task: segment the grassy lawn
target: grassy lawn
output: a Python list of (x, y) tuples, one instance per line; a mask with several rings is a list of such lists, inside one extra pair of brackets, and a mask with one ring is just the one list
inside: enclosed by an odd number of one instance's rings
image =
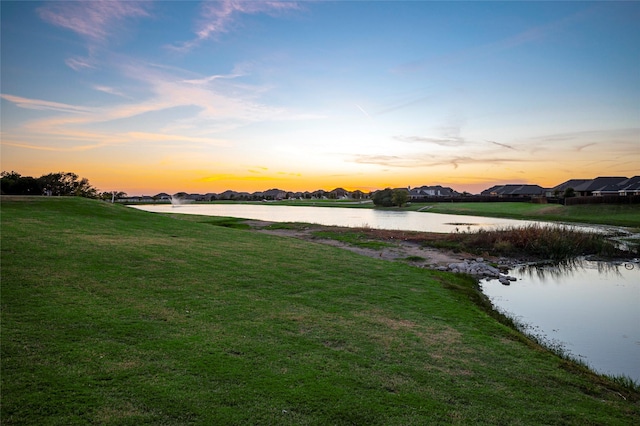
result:
[(604, 377), (597, 376), (531, 343), (473, 303), (475, 283), (466, 278), (360, 256), (339, 248), (236, 229), (233, 220), (197, 221), (143, 212), (123, 206), (76, 198), (1, 198), (1, 424), (53, 425), (96, 424), (121, 425), (158, 424), (399, 425), (447, 424), (590, 424), (623, 425), (640, 423), (640, 394)]
[(640, 228), (640, 204), (628, 205), (612, 205), (602, 204), (567, 206), (552, 204), (537, 204), (525, 202), (494, 202), (490, 203), (453, 203), (415, 204), (411, 206), (411, 210), (417, 210), (426, 206), (432, 206), (427, 212), (452, 214), (471, 215), (552, 221), (577, 222), (584, 223), (599, 224)]

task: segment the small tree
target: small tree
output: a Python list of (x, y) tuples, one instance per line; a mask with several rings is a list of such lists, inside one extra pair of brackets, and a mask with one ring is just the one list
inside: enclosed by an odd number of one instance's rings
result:
[(564, 194), (564, 198), (570, 198), (575, 196), (575, 190), (571, 187), (569, 187), (565, 189)]
[(389, 207), (393, 206), (393, 201), (392, 199), (393, 195), (393, 191), (389, 188), (385, 188), (387, 189), (376, 191), (373, 195), (372, 200), (375, 206)]
[(395, 205), (399, 207), (401, 207), (405, 204), (406, 204), (409, 199), (409, 192), (405, 189), (394, 189), (392, 195), (392, 199), (393, 205)]
[(120, 191), (105, 191), (107, 192), (102, 192), (99, 196), (102, 200), (109, 201), (127, 197), (127, 193)]

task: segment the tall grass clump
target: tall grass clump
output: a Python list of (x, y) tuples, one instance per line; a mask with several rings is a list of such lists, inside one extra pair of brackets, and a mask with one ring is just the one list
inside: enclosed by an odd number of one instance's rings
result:
[(595, 255), (610, 257), (621, 254), (620, 250), (603, 234), (592, 232), (586, 232), (565, 226), (545, 226), (536, 224), (520, 227), (512, 227), (488, 231), (483, 230), (473, 233), (464, 233), (452, 234), (450, 238), (462, 245), (464, 249), (477, 252), (485, 251), (495, 255), (525, 255), (558, 261), (577, 256), (586, 255)]

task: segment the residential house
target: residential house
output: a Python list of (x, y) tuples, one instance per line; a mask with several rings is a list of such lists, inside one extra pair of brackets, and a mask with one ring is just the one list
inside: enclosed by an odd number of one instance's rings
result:
[(189, 195), (188, 193), (184, 192), (180, 192), (173, 194), (172, 198), (175, 199), (182, 199), (180, 200), (188, 199)]
[(321, 190), (317, 190), (311, 193), (312, 198), (321, 199), (325, 199), (326, 197), (326, 193), (325, 191), (320, 189)]
[(154, 198), (150, 196), (142, 195), (143, 196), (139, 196), (123, 197), (118, 199), (119, 202), (130, 203), (153, 203), (155, 202)]
[(594, 191), (593, 190), (592, 196), (617, 196), (619, 195), (620, 187), (619, 185), (611, 184), (613, 185), (608, 185)]
[(270, 200), (280, 200), (285, 199), (287, 194), (285, 191), (278, 189), (269, 189), (271, 190), (264, 191), (262, 195), (263, 195), (263, 199)]
[(226, 190), (218, 195), (218, 199), (221, 200), (233, 200), (237, 198), (238, 192), (231, 190)]
[(409, 190), (409, 195), (411, 200), (421, 199), (427, 197), (450, 197), (459, 196), (460, 194), (456, 191), (449, 187), (442, 187), (440, 184), (435, 186), (426, 186), (416, 187)]
[(635, 176), (623, 182), (619, 186), (620, 188), (617, 195), (623, 196), (640, 195), (640, 176)]
[(576, 187), (584, 184), (591, 181), (591, 179), (572, 179), (558, 185), (554, 187), (549, 189), (546, 194), (547, 197), (554, 197), (563, 196), (566, 190), (570, 188), (575, 190)]
[(496, 185), (482, 191), (480, 195), (485, 196), (497, 196), (497, 192), (496, 192), (500, 187), (501, 189), (503, 185)]
[(166, 193), (160, 193), (152, 197), (156, 200), (163, 201), (170, 201), (172, 196)]
[[(620, 188), (618, 186), (625, 181), (629, 179), (625, 177), (599, 177), (576, 186), (574, 189), (576, 196), (592, 196), (597, 194), (600, 195), (615, 194), (616, 196)], [(614, 187), (618, 187), (618, 189), (614, 191)]]
[(288, 194), (290, 199), (300, 199), (300, 200), (304, 198), (304, 193), (300, 191), (296, 191), (298, 192), (292, 192)]
[(351, 197), (354, 199), (355, 199), (359, 200), (368, 198), (368, 195), (363, 192), (364, 191), (358, 190), (356, 190), (351, 193)]
[(331, 199), (344, 199), (349, 198), (351, 193), (348, 191), (342, 188), (337, 188), (333, 190), (328, 192), (327, 197)]
[(185, 199), (195, 201), (206, 201), (205, 196), (201, 194), (197, 194), (195, 193), (193, 194), (188, 194), (185, 198)]
[(546, 190), (538, 185), (526, 184), (509, 184), (505, 185), (498, 185), (490, 188), (482, 192), (481, 195), (503, 198), (519, 198), (543, 196), (546, 192)]

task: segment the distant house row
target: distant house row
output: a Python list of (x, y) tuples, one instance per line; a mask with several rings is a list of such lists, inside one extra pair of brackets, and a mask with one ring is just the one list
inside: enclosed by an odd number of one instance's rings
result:
[[(121, 199), (121, 201), (150, 203), (157, 202), (168, 202), (174, 199), (194, 201), (208, 201), (225, 200), (248, 201), (272, 201), (290, 199), (347, 199), (362, 200), (369, 199), (373, 193), (366, 193), (360, 190), (350, 191), (341, 188), (337, 188), (330, 191), (320, 190), (309, 192), (290, 192), (278, 189), (271, 189), (264, 191), (251, 193), (228, 190), (221, 193), (211, 193), (203, 194), (180, 192), (172, 195), (167, 193), (161, 193), (151, 196), (137, 196)], [(411, 200), (416, 200), (428, 197), (458, 197), (463, 195), (449, 187), (437, 186), (423, 186), (412, 188), (408, 188)]]
[(228, 190), (221, 193), (213, 193), (201, 194), (181, 192), (172, 195), (165, 193), (160, 193), (153, 196), (129, 197), (121, 201), (134, 202), (168, 202), (174, 199), (196, 201), (209, 201), (224, 200), (247, 201), (272, 201), (290, 199), (368, 199), (370, 195), (359, 190), (353, 191), (348, 191), (342, 188), (337, 188), (330, 191), (320, 190), (309, 192), (291, 192), (278, 189), (272, 189), (251, 193)]
[(576, 179), (568, 181), (551, 190), (551, 193), (562, 192), (569, 188), (573, 188), (576, 196), (594, 196), (617, 195), (621, 196), (636, 195), (640, 195), (640, 176), (635, 176), (631, 178), (621, 177), (600, 177), (589, 180)]
[[(516, 184), (496, 185), (481, 192), (480, 197), (515, 198), (564, 197), (570, 188), (572, 195), (579, 197), (604, 196), (623, 196), (640, 195), (640, 176), (635, 176), (631, 178), (621, 177), (598, 177), (594, 179), (571, 179), (552, 188), (546, 188), (533, 184)], [(352, 199), (361, 200), (371, 198), (372, 194), (368, 194), (358, 190), (349, 192), (341, 187), (330, 191), (319, 190), (311, 192), (290, 192), (278, 189), (270, 189), (266, 191), (250, 193), (228, 190), (221, 193), (193, 194), (182, 192), (175, 194), (160, 193), (153, 196), (129, 197), (120, 201), (135, 202), (168, 202), (173, 199), (197, 201), (233, 200), (240, 201), (271, 201), (289, 199)], [(409, 199), (415, 201), (436, 198), (455, 198), (472, 196), (467, 193), (462, 194), (449, 187), (444, 187), (440, 185), (426, 186), (408, 187)]]
[(572, 179), (562, 183), (552, 188), (543, 188), (538, 185), (522, 184), (497, 185), (482, 191), (481, 195), (486, 196), (505, 198), (540, 197), (560, 197), (565, 195), (569, 189), (575, 197), (603, 196), (609, 195), (620, 196), (640, 195), (640, 176), (635, 176), (631, 178), (623, 177), (598, 177), (594, 179)]

